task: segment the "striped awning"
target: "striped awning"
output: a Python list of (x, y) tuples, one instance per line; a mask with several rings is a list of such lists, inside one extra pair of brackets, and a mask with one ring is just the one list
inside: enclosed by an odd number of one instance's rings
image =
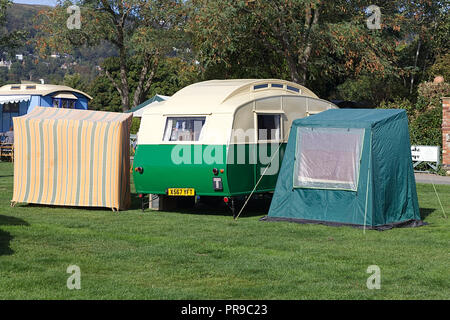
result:
[(31, 97), (30, 95), (0, 95), (0, 104), (11, 103), (17, 103), (23, 101), (28, 101), (32, 98)]
[(132, 115), (130, 114), (84, 110), (37, 107), (30, 113), (20, 117), (14, 117), (15, 146), (14, 161), (14, 188), (12, 202), (36, 203), (54, 205), (100, 207), (106, 207), (115, 210), (126, 209), (130, 203), (130, 176), (129, 139)]

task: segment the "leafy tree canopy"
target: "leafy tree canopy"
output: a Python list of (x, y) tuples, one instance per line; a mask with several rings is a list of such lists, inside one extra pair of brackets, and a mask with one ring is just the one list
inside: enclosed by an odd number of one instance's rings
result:
[[(119, 77), (113, 77), (109, 69), (105, 68), (105, 74), (120, 95), (122, 110), (127, 110), (132, 106), (139, 104), (151, 86), (157, 67), (161, 60), (172, 51), (174, 47), (180, 48), (184, 45), (183, 27), (186, 17), (182, 0), (82, 0), (76, 2), (80, 9), (81, 24), (80, 28), (65, 28), (69, 16), (67, 9), (73, 4), (69, 1), (58, 1), (57, 7), (45, 11), (40, 15), (39, 28), (42, 34), (37, 40), (37, 44), (43, 56), (55, 51), (69, 52), (76, 48), (83, 46), (96, 46), (104, 40), (115, 47), (118, 53), (119, 69)], [(130, 98), (129, 65), (132, 59), (140, 64), (138, 80), (133, 96)]]

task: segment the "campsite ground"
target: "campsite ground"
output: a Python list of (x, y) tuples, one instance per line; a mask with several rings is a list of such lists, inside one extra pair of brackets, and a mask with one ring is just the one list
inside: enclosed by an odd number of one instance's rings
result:
[[(204, 209), (179, 212), (143, 212), (137, 208), (139, 202), (134, 198), (135, 209), (117, 213), (102, 209), (90, 210), (29, 205), (8, 206), (12, 195), (13, 172), (11, 163), (0, 163), (0, 299), (450, 299), (449, 269), (450, 221), (444, 217), (432, 185), (418, 184), (419, 201), (423, 218), (429, 225), (424, 227), (365, 232), (355, 228), (261, 222), (257, 220), (266, 213), (267, 207), (254, 205), (236, 223), (225, 209)], [(70, 275), (65, 272), (69, 265), (78, 265), (81, 270), (81, 290), (68, 290), (65, 283)], [(365, 283), (370, 275), (366, 271), (369, 265), (378, 265), (381, 270), (381, 290), (368, 290)], [(446, 213), (450, 214), (450, 185), (435, 185)]]

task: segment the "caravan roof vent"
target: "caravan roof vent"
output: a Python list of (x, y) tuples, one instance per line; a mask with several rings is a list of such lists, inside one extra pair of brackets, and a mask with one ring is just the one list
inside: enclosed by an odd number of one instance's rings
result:
[(255, 90), (261, 89), (268, 88), (269, 85), (266, 83), (267, 84), (262, 84), (256, 85), (252, 88)]
[(300, 93), (300, 89), (292, 86), (290, 86), (288, 84), (287, 88), (288, 90), (293, 91), (299, 93)]
[(281, 88), (281, 89), (285, 86), (282, 84), (276, 84), (274, 83), (270, 85), (272, 86), (270, 87), (275, 88)]

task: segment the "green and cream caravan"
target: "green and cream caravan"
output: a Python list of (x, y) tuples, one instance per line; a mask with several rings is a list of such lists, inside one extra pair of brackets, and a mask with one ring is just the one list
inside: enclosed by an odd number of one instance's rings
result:
[[(144, 112), (141, 122), (133, 166), (134, 179), (136, 190), (142, 197), (148, 194), (157, 195), (166, 200), (171, 196), (212, 197), (221, 198), (232, 205), (237, 197), (243, 198), (253, 192), (258, 193), (273, 192), (292, 121), (333, 108), (338, 108), (333, 104), (319, 98), (310, 90), (300, 85), (288, 81), (271, 79), (267, 80), (214, 80), (197, 83), (184, 88), (167, 100)], [(234, 205), (230, 206), (234, 213)]]

